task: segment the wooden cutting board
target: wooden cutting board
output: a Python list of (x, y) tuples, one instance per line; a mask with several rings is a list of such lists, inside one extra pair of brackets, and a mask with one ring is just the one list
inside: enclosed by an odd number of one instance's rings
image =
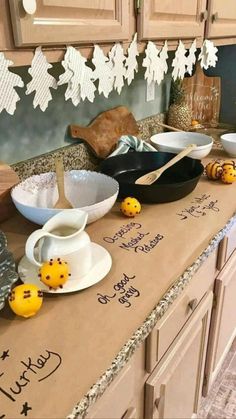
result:
[(124, 106), (120, 106), (118, 107), (101, 113), (89, 126), (85, 127), (78, 125), (70, 125), (69, 130), (71, 137), (75, 139), (83, 139), (90, 146), (98, 158), (106, 158), (115, 148), (117, 142), (121, 135), (132, 135), (136, 136), (138, 133), (138, 126), (132, 113)]
[(221, 77), (209, 77), (205, 75), (199, 64), (197, 64), (195, 74), (190, 77), (185, 77), (183, 82), (183, 86), (185, 90), (185, 97), (187, 102), (192, 110), (192, 119), (199, 121), (199, 123), (208, 123), (214, 125), (219, 121), (220, 106), (221, 98)]
[(8, 165), (3, 162), (0, 161), (0, 221), (2, 221), (7, 219), (12, 215), (15, 210), (15, 208), (11, 198), (10, 191), (13, 186), (18, 183), (19, 183), (20, 180), (18, 176), (14, 170)]

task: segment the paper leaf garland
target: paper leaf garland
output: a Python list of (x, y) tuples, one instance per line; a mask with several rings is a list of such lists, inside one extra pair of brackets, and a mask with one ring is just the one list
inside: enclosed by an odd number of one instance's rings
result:
[(146, 69), (144, 77), (149, 85), (154, 82), (159, 85), (163, 79), (165, 74), (168, 70), (167, 61), (168, 53), (167, 55), (168, 46), (166, 41), (161, 52), (158, 49), (155, 44), (151, 41), (149, 41), (146, 48), (145, 53), (146, 54), (142, 64)]
[(109, 53), (109, 58), (110, 62), (109, 65), (112, 71), (112, 74), (114, 78), (113, 88), (120, 94), (122, 89), (124, 85), (124, 80), (126, 73), (126, 69), (124, 65), (124, 64), (126, 57), (125, 57), (123, 49), (120, 43), (116, 43), (112, 48), (110, 52)]
[(96, 88), (93, 82), (93, 70), (86, 65), (86, 58), (82, 56), (80, 52), (73, 47), (69, 46), (66, 53), (62, 64), (66, 71), (61, 75), (60, 74), (58, 85), (69, 84), (65, 93), (65, 100), (71, 99), (73, 104), (76, 106), (80, 103), (81, 99), (84, 100), (87, 98), (90, 102), (94, 102), (95, 92)]
[(0, 98), (0, 114), (4, 108), (10, 115), (14, 114), (16, 108), (16, 104), (20, 99), (20, 98), (14, 87), (23, 87), (24, 84), (20, 76), (8, 70), (8, 67), (14, 63), (11, 61), (6, 59), (3, 53), (0, 53), (0, 93), (1, 91)]
[(210, 67), (215, 67), (218, 60), (217, 54), (218, 50), (218, 48), (214, 46), (213, 42), (208, 40), (205, 40), (201, 48), (201, 50), (198, 59), (202, 68), (206, 69)]
[(135, 76), (135, 72), (138, 72), (138, 65), (137, 58), (136, 58), (139, 54), (137, 44), (137, 33), (136, 33), (128, 49), (128, 55), (126, 58), (125, 62), (126, 72), (125, 77), (127, 80), (127, 84), (130, 85)]
[(185, 74), (187, 63), (187, 59), (186, 55), (187, 51), (182, 41), (179, 41), (179, 44), (177, 49), (175, 53), (175, 56), (173, 60), (172, 65), (173, 69), (172, 74), (173, 79), (175, 80), (178, 78), (183, 79)]
[(107, 98), (112, 90), (113, 88), (114, 78), (113, 73), (111, 67), (108, 63), (109, 63), (109, 58), (104, 54), (102, 49), (97, 45), (94, 45), (94, 49), (92, 61), (95, 67), (94, 71), (93, 72), (93, 77), (94, 81), (98, 80), (98, 90), (99, 94), (103, 93), (103, 95)]
[(52, 99), (50, 88), (57, 89), (57, 83), (55, 78), (48, 73), (48, 69), (52, 68), (52, 66), (47, 60), (40, 47), (36, 47), (35, 54), (32, 61), (31, 66), (28, 71), (32, 78), (32, 80), (27, 84), (27, 88), (26, 93), (27, 95), (35, 91), (35, 94), (33, 102), (33, 106), (35, 109), (38, 105), (43, 112), (44, 112), (48, 106), (49, 101)]
[(187, 57), (187, 65), (186, 69), (187, 73), (191, 76), (193, 71), (193, 67), (196, 61), (196, 50), (197, 52), (196, 44), (196, 40), (194, 40), (189, 50), (189, 53)]

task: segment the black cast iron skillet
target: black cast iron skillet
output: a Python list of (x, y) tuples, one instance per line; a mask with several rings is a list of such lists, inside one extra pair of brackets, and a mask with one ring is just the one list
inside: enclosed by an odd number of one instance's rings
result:
[(115, 178), (119, 183), (120, 188), (119, 193), (120, 198), (131, 196), (137, 198), (140, 202), (149, 203), (161, 203), (174, 201), (182, 198), (194, 190), (203, 172), (204, 168), (199, 160), (185, 157), (174, 165), (165, 171), (157, 181), (151, 185), (136, 185), (135, 180), (139, 177), (151, 171), (161, 167), (176, 155), (165, 152), (130, 152), (128, 153), (119, 155), (108, 158), (101, 163), (100, 168), (101, 172)]

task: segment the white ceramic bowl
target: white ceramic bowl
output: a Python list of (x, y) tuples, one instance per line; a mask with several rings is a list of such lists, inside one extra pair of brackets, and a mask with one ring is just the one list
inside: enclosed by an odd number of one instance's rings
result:
[(220, 137), (221, 139), (221, 143), (224, 149), (230, 156), (235, 157), (236, 157), (236, 133), (227, 133), (229, 134), (225, 134)]
[(185, 148), (190, 144), (196, 144), (197, 148), (188, 155), (189, 157), (197, 159), (201, 159), (209, 154), (211, 150), (213, 143), (213, 139), (209, 136), (204, 134), (192, 132), (166, 132), (153, 135), (150, 140), (153, 146), (160, 151), (175, 153), (178, 153)]
[[(115, 202), (119, 191), (119, 185), (117, 181), (109, 176), (97, 172), (82, 170), (72, 170), (65, 173), (65, 192), (66, 196), (74, 208), (78, 208), (88, 213), (88, 219), (87, 224), (95, 221), (102, 217), (111, 209)], [(56, 183), (55, 173), (50, 172), (39, 175), (35, 175), (30, 177), (13, 188), (11, 192), (11, 196), (14, 203), (19, 212), (27, 219), (37, 224), (42, 225), (50, 219), (54, 215), (60, 211), (60, 209), (54, 209), (53, 206), (56, 202), (58, 198), (58, 193)]]

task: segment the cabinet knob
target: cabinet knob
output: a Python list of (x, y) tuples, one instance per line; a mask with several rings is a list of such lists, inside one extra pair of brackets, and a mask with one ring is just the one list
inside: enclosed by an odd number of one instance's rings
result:
[(218, 21), (219, 19), (219, 15), (217, 11), (216, 13), (212, 15), (212, 21), (213, 23)]
[(26, 13), (31, 15), (35, 13), (37, 8), (36, 0), (22, 0), (22, 4), (24, 9)]
[(188, 303), (188, 306), (193, 312), (195, 308), (196, 308), (198, 304), (198, 300), (196, 298), (192, 300)]
[(206, 21), (208, 17), (208, 12), (206, 9), (205, 11), (200, 13), (200, 22)]

